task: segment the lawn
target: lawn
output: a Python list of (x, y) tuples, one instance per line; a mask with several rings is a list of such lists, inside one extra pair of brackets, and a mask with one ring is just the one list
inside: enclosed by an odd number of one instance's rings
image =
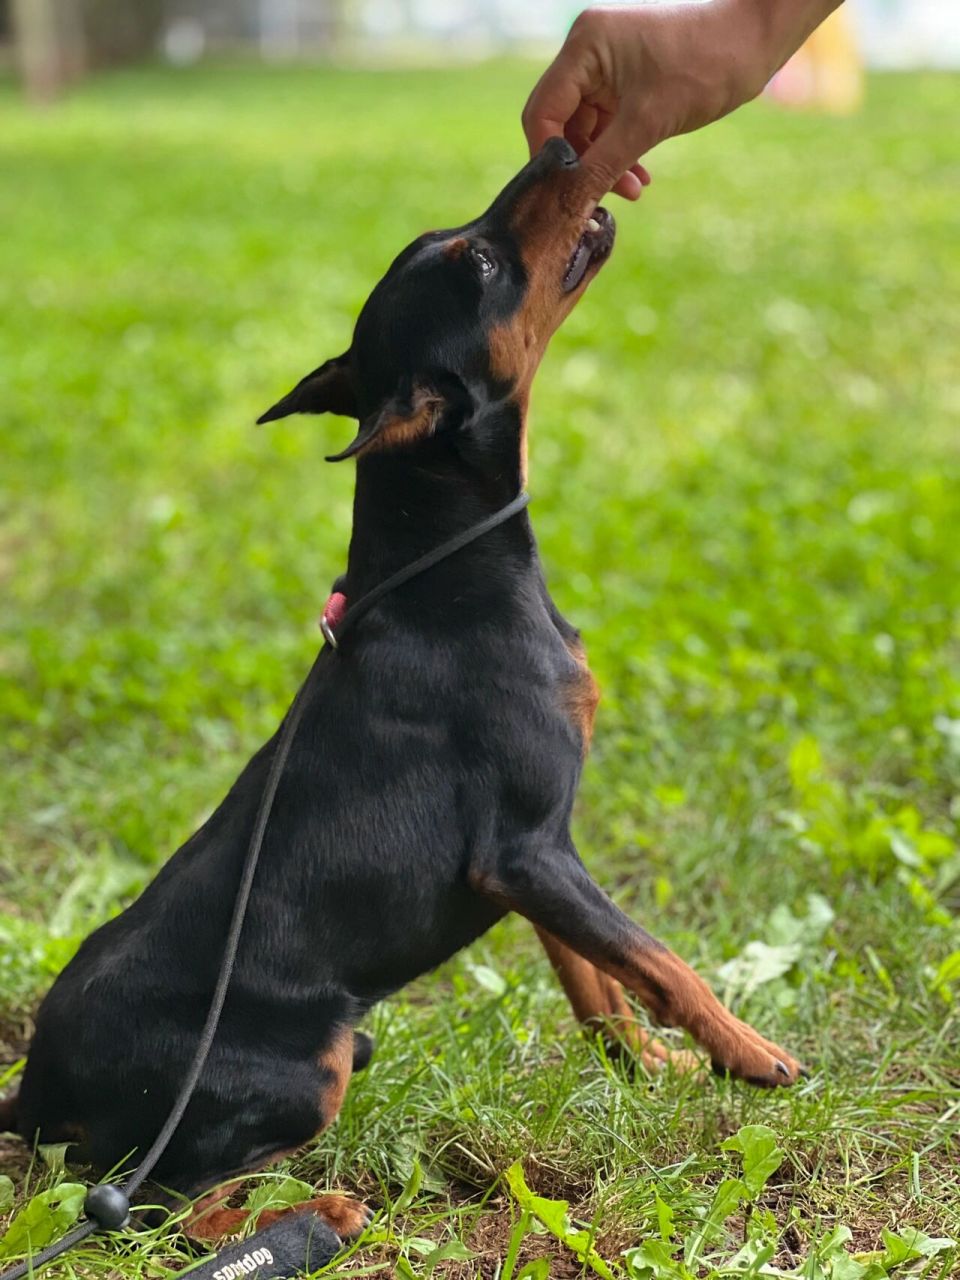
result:
[[(663, 149), (640, 207), (621, 208), (616, 255), (553, 344), (536, 384), (531, 439), (532, 513), (555, 600), (582, 629), (604, 695), (578, 807), (577, 834), (586, 862), (623, 907), (698, 967), (737, 1012), (811, 1064), (810, 1080), (769, 1095), (723, 1081), (643, 1077), (580, 1036), (530, 928), (515, 918), (373, 1015), (377, 1052), (327, 1135), (256, 1188), (259, 1196), (302, 1198), (301, 1182), (356, 1190), (384, 1210), (340, 1274), (513, 1278), (588, 1274), (627, 1280), (778, 1274), (837, 1280), (958, 1276), (960, 1268), (960, 1021), (960, 278), (955, 77), (874, 78), (864, 113), (849, 120), (786, 115), (765, 104)], [(534, 69), (510, 64), (417, 73), (230, 68), (120, 74), (88, 84), (62, 106), (33, 115), (0, 86), (0, 457), (0, 1054), (13, 1081), (36, 1000), (88, 930), (128, 901), (220, 798), (240, 766), (275, 726), (319, 643), (315, 617), (344, 558), (351, 506), (351, 470), (321, 461), (350, 437), (342, 419), (296, 419), (258, 430), (252, 420), (319, 359), (344, 349), (357, 307), (396, 251), (418, 232), (475, 215), (524, 157), (517, 117)], [(30, 1156), (10, 1140), (0, 1148), (0, 1208), (8, 1218), (30, 1202), (34, 1248), (77, 1212), (60, 1151)], [(183, 1264), (173, 1231), (95, 1240), (49, 1275), (155, 1277)], [(21, 1254), (24, 1217), (0, 1241), (0, 1258)]]

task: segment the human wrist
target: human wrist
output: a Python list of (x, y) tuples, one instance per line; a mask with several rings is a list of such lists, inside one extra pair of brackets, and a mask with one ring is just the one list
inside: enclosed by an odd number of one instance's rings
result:
[(771, 12), (779, 7), (777, 0), (711, 0), (710, 4), (703, 6), (704, 17), (708, 12), (712, 29), (710, 38), (723, 65), (727, 101), (723, 115), (748, 102), (759, 94), (782, 63), (779, 52), (782, 41)]
[(736, 22), (749, 36), (752, 46), (750, 56), (763, 80), (756, 92), (773, 76), (800, 47), (808, 37), (840, 4), (842, 0), (719, 0), (736, 11)]

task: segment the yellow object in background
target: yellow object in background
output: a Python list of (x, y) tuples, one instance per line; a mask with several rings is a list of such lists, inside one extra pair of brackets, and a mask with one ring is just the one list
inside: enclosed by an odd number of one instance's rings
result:
[(787, 106), (819, 110), (836, 114), (849, 114), (859, 109), (863, 102), (864, 90), (863, 63), (852, 25), (845, 11), (842, 7), (831, 14), (769, 83), (767, 94)]

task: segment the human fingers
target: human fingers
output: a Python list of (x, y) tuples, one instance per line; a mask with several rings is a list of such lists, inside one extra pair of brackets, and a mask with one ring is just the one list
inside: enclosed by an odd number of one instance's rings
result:
[(582, 66), (571, 56), (565, 46), (543, 74), (531, 93), (521, 115), (521, 123), (528, 142), (531, 155), (536, 154), (549, 137), (565, 134), (565, 127), (581, 106), (586, 85)]
[(646, 135), (642, 127), (638, 128), (635, 116), (621, 106), (620, 110), (610, 117), (609, 121), (582, 156), (582, 163), (589, 176), (591, 190), (596, 192), (598, 198), (610, 191), (630, 200), (637, 200), (650, 179), (647, 170), (637, 162), (637, 156), (645, 150)]

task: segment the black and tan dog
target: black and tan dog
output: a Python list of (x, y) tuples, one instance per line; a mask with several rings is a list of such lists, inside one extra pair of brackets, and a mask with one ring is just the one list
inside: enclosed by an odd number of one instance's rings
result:
[[(663, 1024), (685, 1027), (718, 1069), (761, 1086), (790, 1085), (801, 1070), (796, 1060), (729, 1013), (684, 962), (618, 910), (587, 873), (570, 838), (570, 816), (598, 696), (577, 633), (558, 613), (547, 591), (527, 515), (523, 512), (385, 597), (320, 665), (278, 792), (221, 1026), (198, 1089), (155, 1175), (160, 1183), (193, 1196), (306, 1143), (336, 1116), (356, 1060), (355, 1024), (373, 1004), (444, 961), (512, 910), (532, 921), (580, 1020), (607, 1025), (651, 1063), (669, 1055), (632, 1020), (625, 987)], [(263, 417), (331, 411), (358, 419), (359, 434), (340, 456), (357, 458), (354, 522), (344, 592), (355, 600), (399, 568), (508, 503), (524, 485), (526, 408), (530, 385), (546, 344), (612, 250), (614, 222), (591, 198), (587, 177), (570, 145), (555, 139), (511, 182), (482, 217), (458, 229), (422, 235), (397, 258), (362, 310), (349, 351), (319, 367)], [(76, 1158), (106, 1170), (143, 1152), (165, 1118), (194, 1050), (211, 995), (251, 828), (277, 738), (256, 753), (213, 816), (168, 862), (138, 900), (86, 940), (41, 1006), (20, 1095), (6, 1110), (24, 1139), (75, 1143)], [(363, 1207), (337, 1196), (321, 1205), (341, 1236), (363, 1227)], [(208, 1205), (207, 1234), (234, 1228), (240, 1212)]]

